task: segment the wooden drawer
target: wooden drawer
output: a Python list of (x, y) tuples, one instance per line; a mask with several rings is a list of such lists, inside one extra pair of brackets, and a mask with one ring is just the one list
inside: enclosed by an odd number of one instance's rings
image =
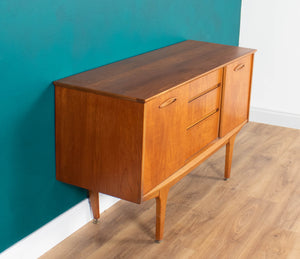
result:
[(211, 114), (219, 110), (220, 103), (220, 99), (221, 87), (219, 87), (215, 89), (210, 91), (205, 94), (198, 97), (189, 101), (188, 106), (188, 111), (187, 126), (190, 127), (198, 122), (202, 120), (210, 114)]
[(188, 146), (187, 153), (188, 151), (187, 157), (191, 157), (192, 156), (198, 152), (204, 147), (214, 140), (218, 137), (219, 115), (219, 111), (218, 111), (213, 114), (195, 125), (192, 127), (188, 128), (186, 133), (187, 141), (186, 145)]
[(222, 80), (223, 70), (222, 68), (217, 70), (216, 70), (204, 76), (194, 80), (193, 81), (189, 83), (189, 100), (190, 100), (194, 99), (208, 91), (217, 87), (221, 86)]

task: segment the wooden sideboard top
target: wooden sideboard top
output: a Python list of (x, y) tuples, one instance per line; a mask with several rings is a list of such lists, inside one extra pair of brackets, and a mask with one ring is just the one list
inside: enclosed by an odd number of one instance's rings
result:
[(133, 100), (139, 102), (146, 102), (158, 95), (195, 78), (245, 55), (255, 52), (257, 50), (232, 46), (189, 40), (149, 52), (100, 67), (55, 81), (54, 85), (87, 91), (105, 95), (119, 97), (119, 98)]

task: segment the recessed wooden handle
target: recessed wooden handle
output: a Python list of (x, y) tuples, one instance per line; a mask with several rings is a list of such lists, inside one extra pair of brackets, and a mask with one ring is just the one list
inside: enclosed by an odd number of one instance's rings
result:
[(243, 69), (245, 66), (245, 64), (238, 64), (234, 69), (234, 71), (238, 71)]
[(173, 98), (171, 98), (162, 103), (159, 107), (159, 108), (163, 108), (173, 103), (177, 100), (174, 96)]

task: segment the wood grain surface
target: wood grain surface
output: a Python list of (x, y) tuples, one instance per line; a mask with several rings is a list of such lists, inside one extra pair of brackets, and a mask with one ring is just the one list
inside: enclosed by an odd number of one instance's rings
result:
[(186, 160), (186, 162), (189, 158), (197, 153), (203, 148), (218, 137), (219, 115), (219, 113), (220, 112), (216, 111), (208, 117), (189, 128), (187, 129), (186, 148), (186, 157), (185, 155)]
[(222, 101), (221, 111), (220, 132), (220, 137), (225, 135), (237, 126), (243, 122), (248, 120), (249, 106), (250, 101), (251, 85), (251, 79), (253, 64), (253, 54), (248, 56), (240, 59), (228, 65), (224, 70), (223, 88)]
[(100, 224), (96, 225), (89, 223), (43, 256), (42, 259), (55, 258), (77, 259), (86, 258), (128, 258), (132, 259), (146, 258), (185, 258), (205, 259), (209, 258), (242, 259), (300, 259), (300, 162), (299, 158), (300, 150), (300, 131), (286, 128), (254, 123), (248, 123), (237, 136), (233, 157), (232, 172), (234, 176), (227, 181), (223, 181), (223, 177), (225, 162), (225, 147), (222, 148), (174, 186), (170, 189), (166, 211), (165, 234), (164, 240), (160, 244), (154, 243), (153, 239), (155, 235), (155, 200), (150, 200), (139, 205), (122, 200), (102, 214)]
[(221, 86), (222, 82), (223, 74), (223, 68), (220, 68), (196, 79), (189, 82), (189, 102), (208, 91), (220, 86)]
[(212, 112), (214, 112), (220, 108), (220, 105), (221, 87), (218, 87), (210, 91), (205, 94), (198, 97), (189, 102), (188, 107), (188, 115), (187, 122), (188, 126), (190, 126), (205, 118), (206, 116)]
[[(186, 149), (186, 127), (187, 109), (188, 103), (187, 99), (188, 89), (188, 85), (184, 85), (156, 98), (145, 104), (145, 113), (144, 160), (143, 183), (143, 193), (148, 192), (184, 165), (186, 157), (185, 151)], [(176, 101), (161, 109), (160, 105), (171, 98), (176, 98)]]
[(140, 102), (145, 102), (156, 96), (173, 88), (181, 84), (192, 80), (210, 71), (218, 68), (242, 56), (255, 52), (255, 50), (246, 48), (189, 40), (127, 59), (71, 76), (54, 82), (55, 85), (73, 88), (113, 96), (117, 96), (121, 98), (134, 100)]
[(94, 191), (105, 193), (114, 196), (137, 203), (141, 201), (141, 176), (142, 154), (143, 130), (143, 117), (144, 109), (143, 104), (125, 100), (95, 94), (62, 87), (56, 87), (55, 95), (56, 100), (56, 175), (58, 180)]

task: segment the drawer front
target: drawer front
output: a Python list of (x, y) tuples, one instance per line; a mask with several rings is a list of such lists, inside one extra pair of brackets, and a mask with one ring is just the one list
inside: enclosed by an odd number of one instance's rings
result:
[(218, 111), (213, 114), (195, 125), (192, 127), (187, 129), (186, 135), (187, 139), (186, 144), (188, 148), (187, 151), (187, 157), (189, 158), (197, 153), (203, 148), (218, 137), (219, 115), (219, 111)]
[(197, 97), (212, 89), (217, 88), (215, 87), (221, 86), (222, 82), (223, 69), (221, 68), (197, 79), (196, 79), (189, 83), (189, 100), (195, 99)]
[(220, 104), (220, 99), (221, 87), (219, 87), (215, 89), (210, 91), (205, 94), (198, 97), (189, 101), (188, 106), (188, 122), (187, 126), (190, 127), (196, 123), (202, 120), (210, 114), (211, 114), (219, 110)]
[(251, 83), (252, 65), (252, 61), (253, 55), (249, 55), (238, 60), (226, 66), (224, 76), (223, 89), (221, 111), (220, 136), (221, 137), (225, 136), (228, 133), (243, 122), (247, 121), (249, 112), (250, 91)]

